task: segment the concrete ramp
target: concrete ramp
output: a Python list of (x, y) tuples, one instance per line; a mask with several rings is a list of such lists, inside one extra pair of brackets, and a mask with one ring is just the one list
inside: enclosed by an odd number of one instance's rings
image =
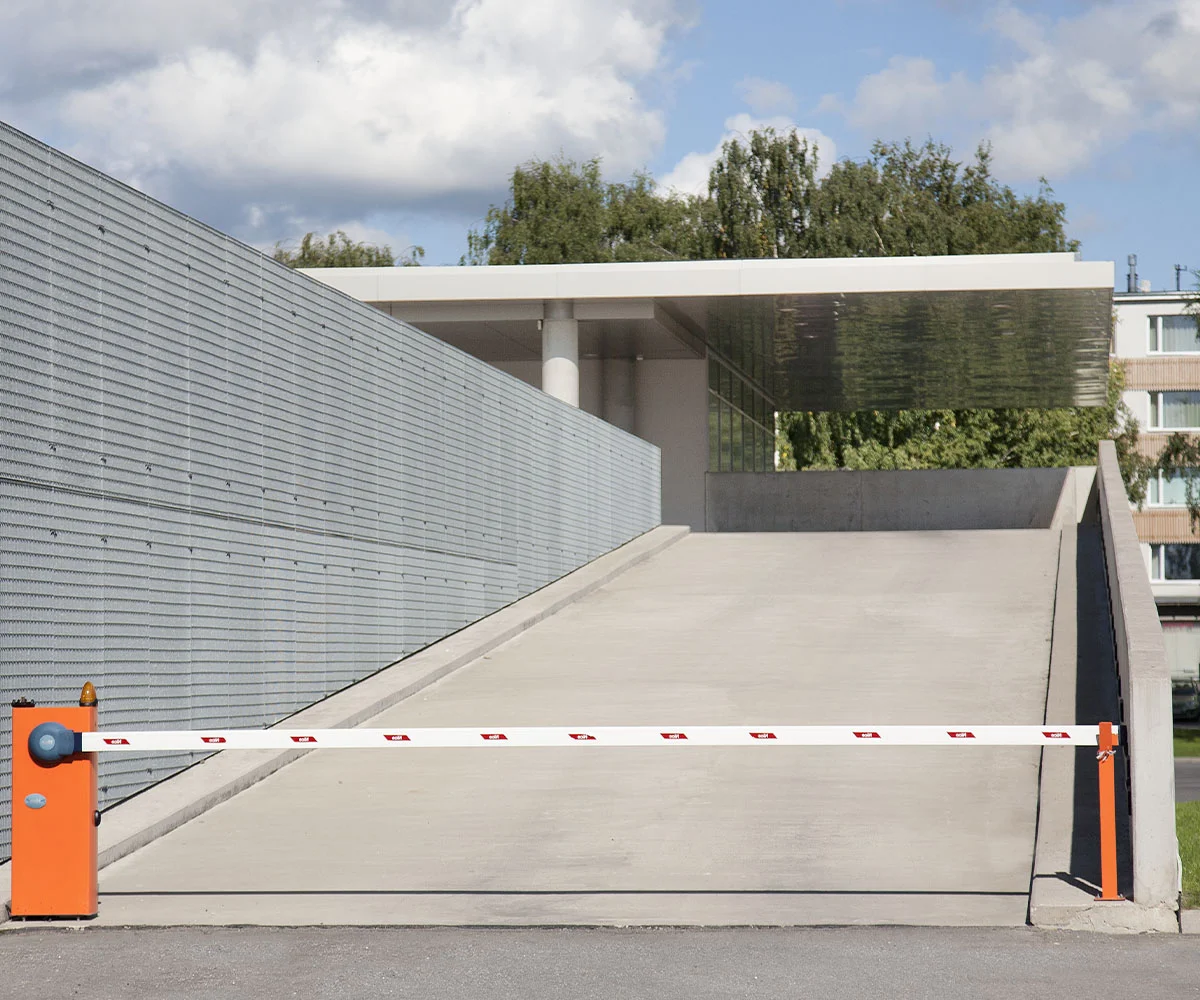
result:
[[(615, 924), (780, 924), (837, 923), (1024, 924), (1026, 917), (1037, 813), (1038, 748), (665, 748), (660, 749), (431, 751), (403, 755), (366, 751), (315, 752), (101, 872), (102, 923)], [(1045, 703), (1059, 533), (1048, 530), (691, 536), (369, 723), (390, 726), (667, 724), (1016, 724), (1041, 721)]]

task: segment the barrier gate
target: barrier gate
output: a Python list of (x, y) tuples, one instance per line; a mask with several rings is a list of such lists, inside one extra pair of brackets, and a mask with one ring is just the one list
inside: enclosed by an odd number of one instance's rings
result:
[(97, 731), (97, 697), (91, 682), (84, 685), (78, 707), (39, 708), (24, 698), (13, 702), (12, 807), (12, 899), (9, 912), (13, 918), (55, 917), (90, 918), (98, 914), (97, 833), (97, 754), (160, 751), (225, 751), (259, 749), (375, 749), (406, 752), (427, 748), (575, 747), (579, 748), (672, 746), (672, 753), (698, 746), (777, 748), (791, 746), (988, 746), (1097, 747), (1100, 814), (1101, 900), (1118, 900), (1115, 810), (1115, 755), (1119, 730), (1113, 723), (1053, 728), (1045, 726), (887, 726), (865, 727), (833, 726), (560, 727), (450, 728)]

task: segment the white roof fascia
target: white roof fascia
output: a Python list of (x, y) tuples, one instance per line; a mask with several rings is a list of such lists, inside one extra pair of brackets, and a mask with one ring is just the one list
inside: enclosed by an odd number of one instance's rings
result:
[(360, 300), (372, 302), (436, 302), (572, 300), (941, 291), (1029, 290), (1113, 288), (1114, 262), (1079, 262), (1069, 253), (919, 257), (660, 262), (652, 263), (306, 269), (305, 273)]

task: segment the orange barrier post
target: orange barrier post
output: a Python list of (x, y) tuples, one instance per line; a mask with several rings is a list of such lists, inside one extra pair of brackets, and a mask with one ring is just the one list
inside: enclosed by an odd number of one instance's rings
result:
[(97, 701), (91, 682), (85, 684), (78, 707), (37, 708), (24, 700), (13, 702), (11, 917), (95, 917), (98, 912), (97, 837), (97, 754), (79, 752), (79, 733), (97, 729)]
[(1099, 778), (1100, 849), (1101, 857), (1101, 885), (1102, 893), (1097, 900), (1119, 900), (1123, 898), (1118, 892), (1115, 802), (1115, 768), (1114, 761), (1116, 741), (1111, 722), (1101, 722), (1099, 726), (1097, 759)]

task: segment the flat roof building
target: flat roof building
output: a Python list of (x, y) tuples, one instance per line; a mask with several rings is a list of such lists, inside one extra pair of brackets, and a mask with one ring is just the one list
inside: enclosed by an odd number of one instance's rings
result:
[[(1114, 297), (1115, 324), (1112, 354), (1124, 364), (1126, 381), (1123, 396), (1139, 426), (1139, 450), (1146, 458), (1158, 459), (1171, 435), (1181, 432), (1191, 437), (1200, 436), (1200, 345), (1195, 316), (1187, 313), (1195, 294), (1181, 291), (1122, 292)], [(1193, 529), (1186, 506), (1186, 486), (1181, 478), (1169, 479), (1157, 473), (1149, 481), (1145, 503), (1133, 516), (1162, 623), (1169, 661), (1174, 676), (1196, 678), (1200, 672), (1200, 535)]]
[(1081, 262), (1071, 253), (964, 256), (712, 261), (520, 266), (314, 269), (305, 273), (661, 447), (664, 521), (705, 529), (705, 476), (709, 473), (773, 470), (776, 410), (825, 410), (1088, 405), (1102, 403), (1105, 395), (1114, 268), (1112, 262)]

